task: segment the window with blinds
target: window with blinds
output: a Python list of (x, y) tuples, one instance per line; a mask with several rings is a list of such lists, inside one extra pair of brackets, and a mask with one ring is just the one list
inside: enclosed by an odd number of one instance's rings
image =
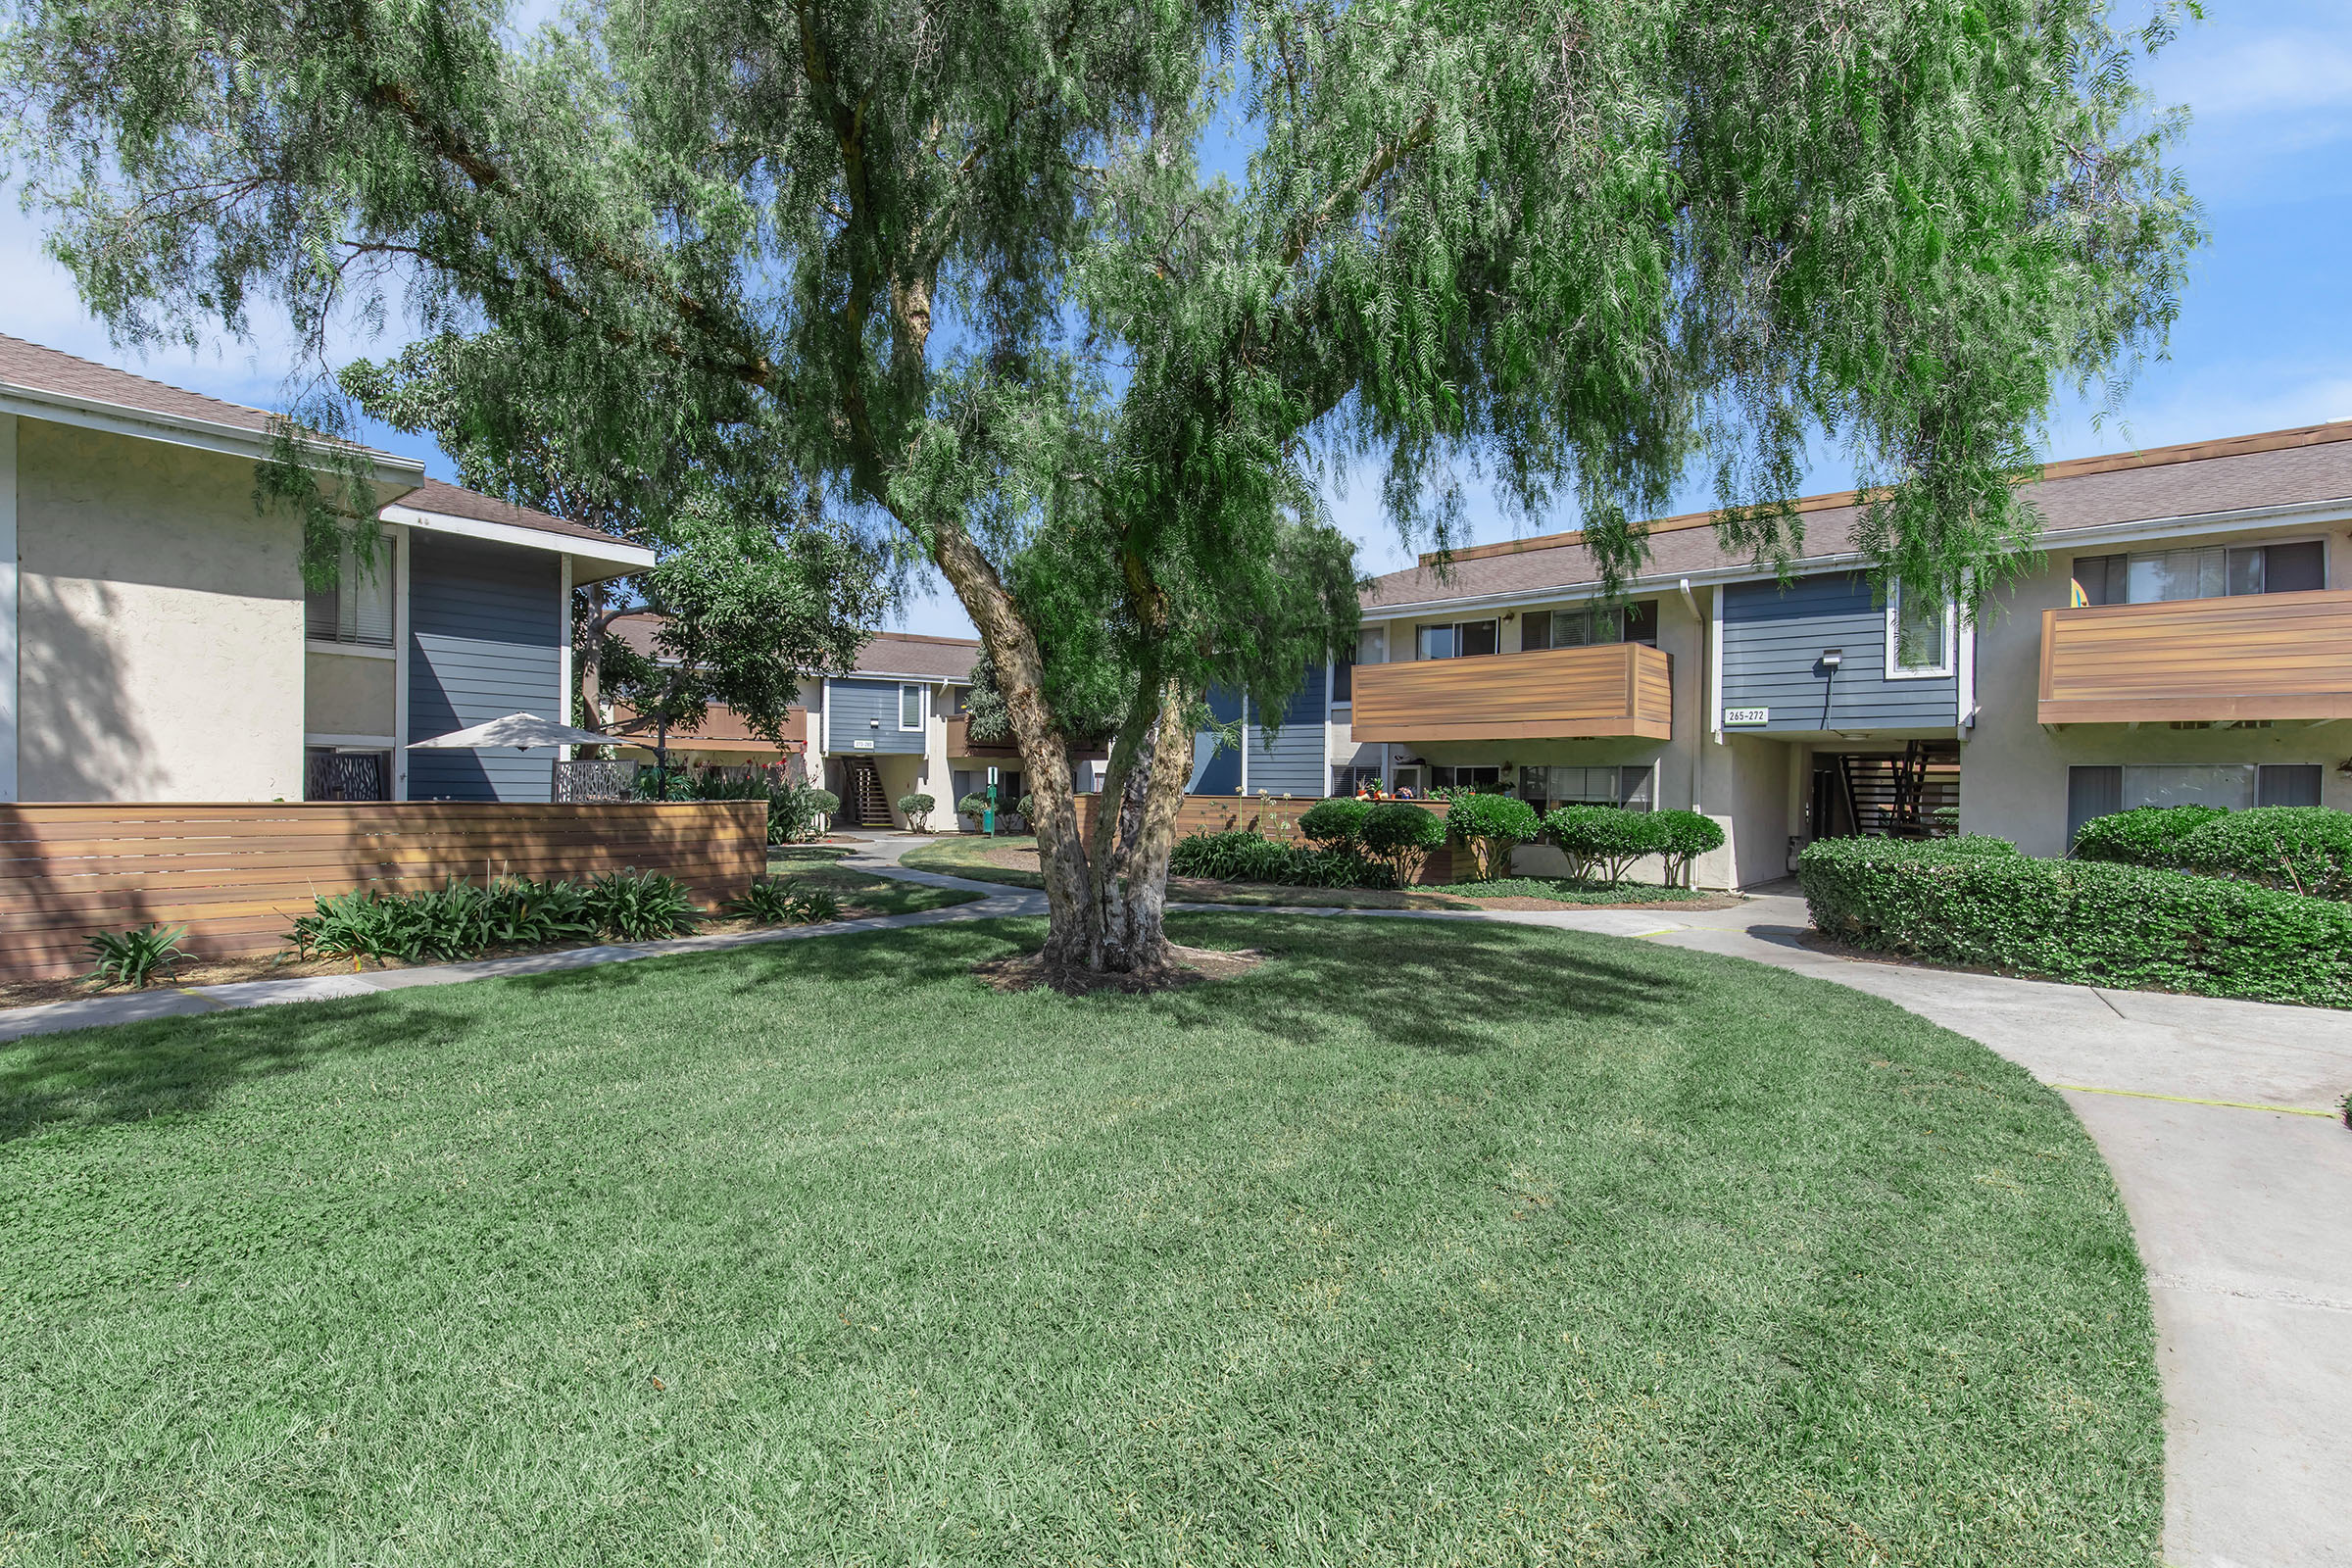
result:
[(306, 595), (306, 637), (313, 641), (388, 649), (393, 646), (395, 633), (395, 599), (394, 541), (388, 536), (378, 544), (371, 564), (361, 564), (349, 544), (344, 547), (336, 587)]
[(1563, 610), (1526, 612), (1522, 618), (1522, 652), (1633, 642), (1657, 646), (1657, 601), (1643, 601), (1616, 606), (1585, 605)]
[(2324, 543), (2314, 540), (2284, 544), (2232, 547), (2216, 546), (2074, 558), (2073, 579), (2082, 603), (2088, 605), (2136, 604), (2205, 598), (2317, 590), (2326, 587)]

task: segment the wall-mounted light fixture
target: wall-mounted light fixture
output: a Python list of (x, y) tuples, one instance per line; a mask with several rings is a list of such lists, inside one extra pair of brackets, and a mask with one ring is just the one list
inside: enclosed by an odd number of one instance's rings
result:
[(1819, 662), (1824, 668), (1835, 671), (1841, 665), (1841, 648), (1830, 648), (1822, 651)]

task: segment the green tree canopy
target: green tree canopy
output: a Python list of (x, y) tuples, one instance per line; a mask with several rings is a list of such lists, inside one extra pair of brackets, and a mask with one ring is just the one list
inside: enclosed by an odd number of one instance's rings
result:
[[(2133, 81), (2132, 54), (2167, 25), (2121, 36), (2098, 0), (1820, 0), (1767, 9), (1726, 0), (654, 0), (576, 6), (524, 39), (484, 0), (214, 0), (200, 11), (128, 0), (17, 0), (5, 70), (30, 194), (90, 303), (127, 339), (246, 330), (265, 305), (318, 341), (339, 311), (383, 309), (388, 283), (431, 325), (501, 332), (563, 398), (601, 455), (656, 433), (738, 473), (777, 457), (910, 543), (952, 584), (987, 644), (1037, 806), (1056, 962), (1144, 969), (1166, 961), (1157, 911), (1193, 710), (1212, 680), (1271, 690), (1353, 632), (1349, 557), (1314, 502), (1318, 463), (1374, 457), (1398, 524), (1448, 544), (1474, 474), (1528, 517), (1573, 510), (1616, 582), (1641, 561), (1639, 528), (1694, 460), (1712, 465), (1730, 543), (1769, 560), (1795, 547), (1794, 492), (1809, 435), (1842, 444), (1873, 493), (1864, 541), (1914, 591), (1979, 601), (2035, 537), (2016, 490), (2058, 386), (2123, 377), (2164, 339), (2197, 222)], [(1113, 688), (1126, 706), (1094, 836), (1077, 834), (1060, 701)]]

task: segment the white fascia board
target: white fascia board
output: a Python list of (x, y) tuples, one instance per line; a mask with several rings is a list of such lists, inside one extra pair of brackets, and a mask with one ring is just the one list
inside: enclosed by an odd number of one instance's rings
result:
[(396, 503), (382, 509), (379, 514), (386, 520), (416, 529), (565, 555), (572, 558), (574, 586), (651, 568), (656, 561), (651, 549), (616, 540), (604, 541), (513, 525), (421, 511)]
[[(2038, 546), (2052, 553), (2077, 546), (2304, 526), (2322, 528), (2352, 523), (2352, 497), (2334, 500), (2150, 518), (2045, 531)], [(1382, 618), (1404, 618), (1437, 611), (1500, 610), (1601, 598), (1599, 584), (1586, 582), (1485, 594), (1372, 606), (1371, 612)], [(1778, 575), (1775, 568), (1741, 564), (1635, 577), (1627, 582), (1625, 593), (1671, 590), (1684, 578), (1693, 584), (1771, 580)], [(1866, 553), (1851, 551), (1801, 559), (1790, 564), (1790, 577), (1842, 569), (1868, 568), (1872, 564)]]
[[(0, 413), (263, 461), (271, 455), (272, 439), (269, 433), (223, 422), (171, 415), (0, 382)], [(404, 495), (414, 490), (425, 474), (424, 462), (384, 453), (371, 453), (375, 482)]]
[(832, 677), (836, 679), (864, 679), (909, 683), (921, 683), (937, 686), (970, 685), (969, 677), (945, 677), (934, 674), (922, 674), (859, 669)]

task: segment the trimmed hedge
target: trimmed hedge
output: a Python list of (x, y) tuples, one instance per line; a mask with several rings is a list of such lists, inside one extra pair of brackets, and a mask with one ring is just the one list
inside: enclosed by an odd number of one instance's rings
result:
[(1542, 831), (1542, 823), (1532, 805), (1512, 797), (1488, 793), (1457, 793), (1448, 798), (1444, 827), (1446, 834), (1464, 842), (1472, 852), (1477, 881), (1510, 875), (1512, 855), (1520, 844), (1536, 839)]
[(1362, 825), (1371, 808), (1368, 802), (1347, 797), (1324, 799), (1306, 809), (1298, 822), (1300, 833), (1319, 847), (1329, 850), (1351, 851), (1358, 847)]
[(1326, 888), (1384, 888), (1394, 885), (1390, 866), (1348, 852), (1285, 844), (1245, 829), (1218, 833), (1194, 833), (1176, 843), (1168, 866), (1171, 874), (1223, 881), (1241, 881)]
[(1591, 880), (1596, 866), (1602, 881), (1612, 884), (1622, 881), (1634, 862), (1652, 854), (1666, 854), (1670, 832), (1659, 822), (1660, 813), (1627, 810), (1618, 807), (1595, 805), (1571, 805), (1554, 808), (1544, 817), (1544, 834), (1567, 856), (1574, 880)]
[(1814, 924), (1827, 934), (1867, 949), (2076, 983), (2159, 990), (2352, 1008), (2352, 906), (2232, 880), (2111, 862), (2030, 858), (1999, 839), (1961, 838), (1925, 841), (1851, 839), (1816, 841), (1800, 857), (1799, 875)]
[(1358, 832), (1364, 855), (1387, 864), (1396, 887), (1410, 887), (1431, 851), (1443, 844), (1446, 831), (1438, 815), (1406, 802), (1374, 803), (1367, 811)]
[(2341, 901), (2352, 897), (2352, 813), (2325, 808), (2259, 808), (2216, 817), (2180, 840), (2173, 863), (2180, 870), (2215, 876), (2229, 876), (2309, 896)]
[(2181, 841), (2213, 820), (2229, 815), (2226, 808), (2190, 805), (2168, 808), (2139, 808), (2088, 820), (2078, 830), (2070, 853), (2079, 859), (2149, 866), (2171, 866)]

